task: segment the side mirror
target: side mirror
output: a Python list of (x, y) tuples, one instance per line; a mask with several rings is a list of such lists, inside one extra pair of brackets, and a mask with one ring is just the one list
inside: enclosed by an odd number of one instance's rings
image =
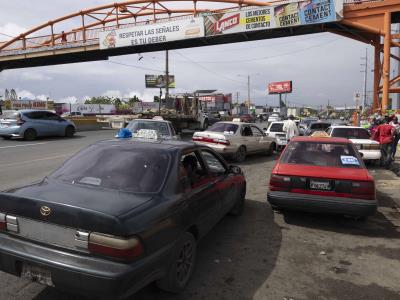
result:
[(229, 173), (235, 174), (238, 175), (244, 174), (243, 173), (240, 167), (234, 165), (230, 165), (229, 168)]
[(267, 128), (263, 128), (264, 131), (267, 131)]

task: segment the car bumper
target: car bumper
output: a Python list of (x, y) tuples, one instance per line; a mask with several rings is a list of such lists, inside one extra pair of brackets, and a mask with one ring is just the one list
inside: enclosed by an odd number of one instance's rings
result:
[(362, 156), (363, 160), (380, 160), (381, 158), (381, 154), (380, 150), (357, 150), (364, 155)]
[(43, 268), (51, 272), (52, 281), (56, 288), (73, 293), (88, 296), (99, 296), (112, 299), (124, 298), (145, 286), (149, 283), (164, 276), (166, 272), (167, 262), (171, 260), (173, 246), (168, 246), (149, 256), (143, 258), (131, 264), (127, 264), (116, 262), (94, 257), (88, 255), (62, 251), (32, 243), (24, 240), (19, 240), (5, 234), (0, 234), (0, 270), (17, 276), (21, 276), (21, 269), (23, 263)]
[(194, 142), (199, 145), (207, 146), (211, 148), (218, 153), (222, 155), (232, 155), (237, 152), (238, 147), (230, 145), (229, 146), (217, 144), (201, 142), (196, 142), (198, 141)]
[(358, 216), (369, 216), (374, 214), (377, 209), (377, 200), (367, 200), (348, 198), (331, 197), (300, 194), (285, 192), (268, 192), (268, 200), (271, 205), (282, 208), (292, 209), (311, 212), (322, 213), (342, 214)]
[(15, 126), (11, 127), (0, 127), (0, 136), (9, 137), (21, 137), (20, 132), (20, 127), (16, 127)]

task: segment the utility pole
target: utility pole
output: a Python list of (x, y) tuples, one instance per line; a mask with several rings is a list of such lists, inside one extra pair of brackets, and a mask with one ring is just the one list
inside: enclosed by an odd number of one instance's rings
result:
[(366, 107), (367, 102), (366, 97), (367, 99), (367, 79), (368, 61), (368, 48), (366, 48), (365, 51), (365, 57), (360, 58), (364, 60), (365, 60), (365, 64), (361, 64), (361, 66), (364, 66), (364, 70), (360, 72), (364, 72), (364, 88), (363, 101), (362, 110), (364, 111)]
[(251, 101), (250, 96), (250, 75), (248, 75), (248, 109), (250, 109), (250, 105)]
[[(400, 93), (397, 93), (397, 109), (400, 109)], [(400, 75), (400, 60), (398, 60), (397, 67), (397, 74)], [(397, 47), (397, 56), (400, 57), (400, 47)], [(398, 24), (397, 33), (400, 34), (400, 23)], [(398, 82), (398, 86), (400, 89), (400, 82)]]
[[(165, 100), (167, 104), (169, 97), (169, 53), (167, 49), (166, 52), (166, 67), (165, 72), (166, 78), (165, 95)], [(160, 97), (160, 101), (161, 103), (161, 99)]]

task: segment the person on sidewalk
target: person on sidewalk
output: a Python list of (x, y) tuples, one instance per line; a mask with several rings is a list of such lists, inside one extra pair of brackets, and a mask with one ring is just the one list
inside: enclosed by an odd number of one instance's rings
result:
[(381, 164), (384, 168), (389, 169), (392, 162), (392, 150), (394, 131), (394, 127), (390, 125), (389, 124), (389, 120), (387, 117), (383, 120), (383, 124), (379, 125), (377, 128), (373, 137), (374, 140), (379, 142), (380, 143), (381, 151)]
[(395, 158), (397, 147), (398, 144), (400, 139), (400, 124), (397, 117), (394, 117), (392, 121), (391, 120), (390, 125), (394, 127), (394, 135), (392, 147), (392, 159), (394, 160)]
[(294, 137), (299, 135), (299, 131), (295, 122), (294, 121), (294, 117), (293, 115), (289, 115), (288, 120), (284, 122), (283, 130), (286, 134), (286, 137), (288, 143), (293, 137)]

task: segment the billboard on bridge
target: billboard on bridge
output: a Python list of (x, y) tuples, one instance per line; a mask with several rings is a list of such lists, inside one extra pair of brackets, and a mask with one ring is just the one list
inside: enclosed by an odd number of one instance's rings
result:
[(200, 18), (194, 18), (171, 21), (138, 26), (118, 29), (107, 31), (99, 32), (99, 37), (100, 49), (106, 49), (131, 46), (154, 44), (186, 39), (204, 37), (204, 20), (201, 16)]
[(217, 13), (204, 16), (205, 30), (206, 36), (235, 33), (286, 27), (338, 21), (342, 18), (343, 0), (307, 0), (305, 1), (298, 1), (277, 5), (232, 11), (225, 13)]

